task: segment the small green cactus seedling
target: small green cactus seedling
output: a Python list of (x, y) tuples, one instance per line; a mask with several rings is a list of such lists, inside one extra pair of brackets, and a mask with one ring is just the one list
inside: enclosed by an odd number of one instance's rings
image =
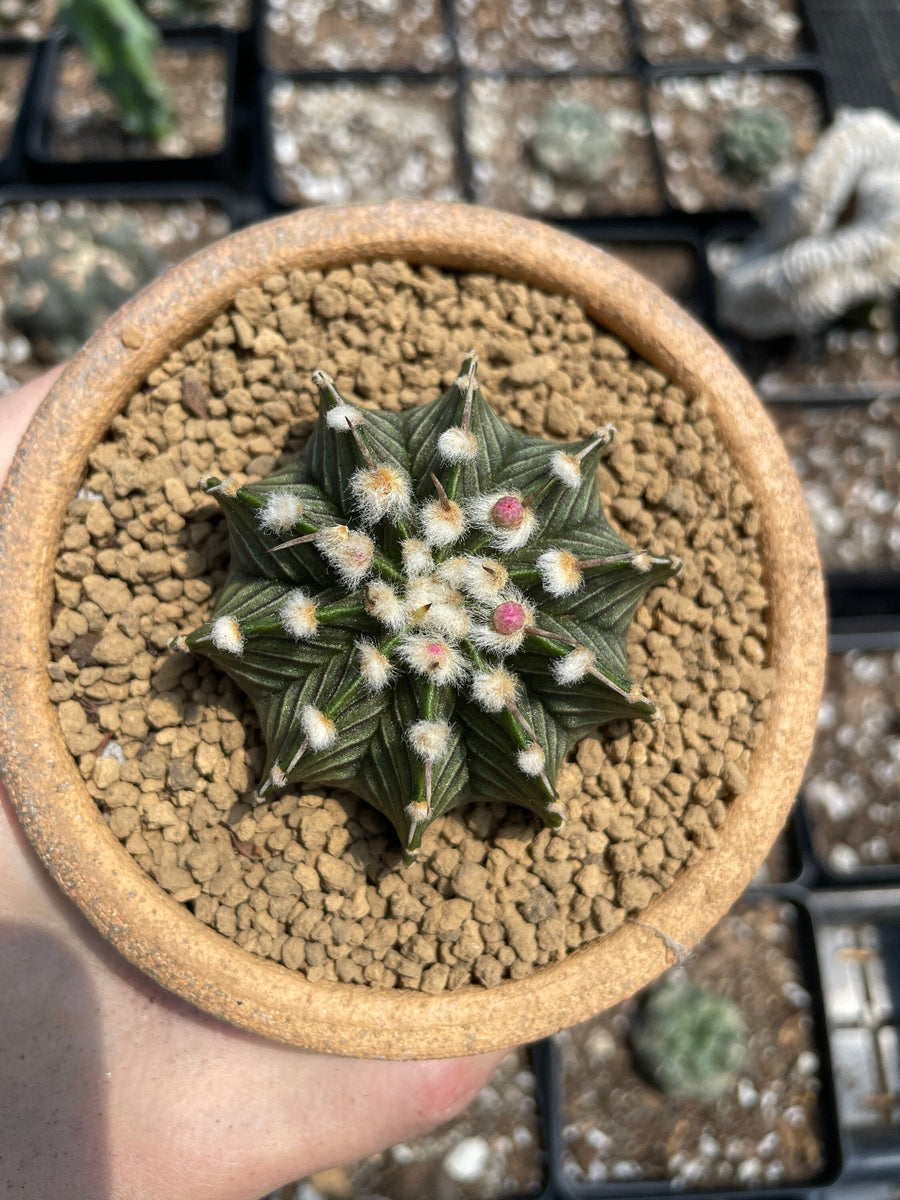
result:
[(537, 165), (559, 180), (587, 186), (598, 184), (606, 177), (611, 160), (623, 144), (622, 133), (613, 124), (608, 114), (584, 102), (572, 100), (554, 100), (545, 105), (539, 117), (537, 127), (530, 143), (531, 153)]
[(95, 230), (87, 219), (65, 220), (45, 225), (36, 236), (25, 242), (7, 303), (7, 316), (11, 325), (29, 339), (38, 357), (57, 362), (75, 353), (106, 318), (126, 300), (164, 269), (165, 263), (160, 254), (146, 244), (146, 238), (136, 221), (123, 218), (105, 230)]
[(156, 143), (173, 130), (174, 114), (170, 97), (155, 69), (154, 56), (160, 45), (159, 32), (133, 0), (59, 0), (59, 19), (80, 44), (95, 68), (98, 81), (119, 103), (121, 127), (127, 133)]
[(567, 750), (601, 722), (623, 716), (652, 717), (655, 706), (632, 692), (624, 643), (629, 622), (646, 591), (678, 571), (678, 561), (631, 550), (611, 529), (601, 511), (596, 466), (614, 434), (610, 426), (579, 442), (561, 445), (522, 435), (495, 414), (481, 396), (473, 354), (449, 389), (433, 403), (401, 413), (366, 410), (343, 399), (323, 371), (314, 373), (321, 411), (302, 466), (246, 486), (211, 478), (204, 486), (224, 510), (231, 538), (230, 576), (208, 622), (172, 646), (209, 656), (246, 690), (258, 711), (268, 748), (261, 798), (294, 781), (344, 785), (383, 812), (395, 826), (407, 855), (414, 856), (424, 831), (435, 818), (471, 798), (517, 803), (556, 827), (565, 816), (553, 783)]
[(639, 1069), (662, 1091), (673, 1096), (710, 1101), (717, 1099), (731, 1089), (746, 1058), (747, 1032), (738, 1009), (727, 997), (681, 982), (667, 981), (658, 986), (651, 992), (631, 1030), (631, 1043)]
[(790, 145), (790, 129), (786, 118), (780, 110), (772, 108), (741, 109), (731, 114), (717, 140), (717, 149), (724, 173), (741, 184), (752, 184), (766, 179), (774, 168), (784, 160)]

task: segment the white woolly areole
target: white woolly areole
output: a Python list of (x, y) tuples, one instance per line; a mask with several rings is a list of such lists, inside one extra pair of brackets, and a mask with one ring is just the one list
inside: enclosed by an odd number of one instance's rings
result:
[(286, 632), (298, 640), (316, 637), (318, 626), (315, 601), (302, 589), (294, 589), (286, 595), (279, 609), (279, 617)]
[(631, 562), (635, 569), (642, 573), (646, 573), (650, 570), (652, 563), (652, 558), (650, 554), (646, 552), (637, 552), (632, 557)]
[(438, 565), (436, 573), (438, 577), (455, 588), (462, 587), (465, 581), (469, 560), (465, 555), (451, 557)]
[(503, 656), (515, 653), (520, 648), (525, 636), (525, 628), (510, 634), (501, 634), (488, 625), (473, 625), (470, 636), (473, 643), (481, 649)]
[(210, 631), (210, 638), (215, 648), (239, 657), (243, 654), (245, 641), (238, 622), (234, 617), (225, 615), (220, 617), (213, 621)]
[(492, 510), (499, 501), (509, 496), (521, 501), (521, 497), (518, 493), (508, 491), (485, 494), (473, 497), (469, 503), (469, 514), (472, 524), (490, 534), (492, 547), (505, 551), (517, 550), (524, 546), (536, 528), (536, 518), (533, 510), (527, 506), (523, 507), (521, 524), (514, 528), (507, 528), (496, 524), (492, 516)]
[(445, 503), (440, 499), (423, 504), (419, 514), (422, 528), (425, 539), (431, 546), (441, 548), (451, 545), (462, 537), (466, 529), (466, 516), (461, 506), (451, 499)]
[(281, 535), (289, 532), (302, 516), (304, 506), (298, 496), (283, 490), (270, 492), (264, 504), (257, 514), (258, 527), (263, 531)]
[(277, 763), (272, 766), (269, 774), (269, 778), (272, 785), (279, 788), (286, 786), (287, 782), (287, 776)]
[(538, 776), (545, 770), (545, 755), (541, 746), (533, 741), (526, 749), (520, 750), (517, 754), (517, 765), (522, 772), (529, 776)]
[(328, 427), (340, 432), (349, 432), (349, 427), (365, 424), (365, 418), (362, 412), (349, 404), (338, 404), (326, 412), (326, 423)]
[(401, 544), (401, 551), (404, 570), (410, 577), (418, 577), (428, 575), (432, 572), (434, 565), (432, 554), (427, 542), (417, 538), (407, 538)]
[(551, 661), (551, 671), (556, 681), (563, 685), (571, 685), (581, 682), (587, 673), (593, 669), (594, 661), (592, 653), (586, 647), (579, 647), (563, 657)]
[(580, 589), (583, 584), (583, 575), (576, 555), (569, 551), (561, 550), (547, 550), (538, 557), (536, 564), (541, 575), (543, 586), (553, 596), (560, 597), (572, 594)]
[(473, 599), (486, 603), (496, 602), (509, 582), (508, 572), (503, 564), (494, 559), (478, 556), (471, 556), (466, 559), (466, 566), (461, 586)]
[(408, 740), (415, 753), (426, 762), (435, 762), (445, 757), (448, 750), (450, 733), (450, 727), (448, 722), (420, 720), (412, 725), (408, 731)]
[(463, 605), (451, 602), (437, 602), (430, 605), (421, 623), (423, 628), (436, 631), (453, 640), (460, 640), (468, 636), (471, 628), (471, 616)]
[(581, 486), (582, 478), (580, 460), (575, 456), (558, 450), (551, 455), (550, 468), (553, 475), (565, 486), (576, 491)]
[(411, 500), (411, 487), (409, 478), (405, 471), (389, 465), (381, 465), (374, 468), (358, 468), (350, 478), (350, 487), (365, 523), (372, 524), (386, 517), (397, 518), (409, 511)]
[(360, 657), (360, 672), (364, 682), (369, 689), (374, 692), (381, 691), (390, 681), (394, 673), (394, 669), (388, 658), (370, 641), (363, 639), (356, 642), (355, 645)]
[(446, 602), (452, 594), (451, 587), (432, 575), (413, 577), (408, 581), (405, 592), (404, 606), (407, 619), (414, 624), (419, 625), (425, 621), (432, 606)]
[(435, 634), (409, 635), (400, 643), (399, 652), (404, 661), (412, 670), (439, 685), (455, 684), (461, 681), (466, 673), (465, 661), (459, 651), (442, 638)]
[(367, 535), (349, 530), (344, 524), (322, 528), (316, 535), (315, 544), (346, 586), (356, 587), (369, 572), (374, 554), (374, 543)]
[(335, 723), (320, 710), (311, 704), (307, 704), (302, 707), (300, 717), (302, 727), (312, 750), (316, 751), (330, 748), (335, 742), (337, 735)]
[(475, 460), (478, 454), (478, 446), (476, 438), (471, 432), (460, 427), (450, 427), (439, 436), (438, 443), (438, 452), (443, 461), (447, 464), (452, 464)]
[(386, 582), (376, 579), (367, 586), (365, 599), (366, 607), (370, 615), (394, 632), (398, 632), (404, 628), (407, 620), (405, 606), (392, 586)]
[(501, 665), (491, 670), (474, 674), (472, 680), (472, 698), (485, 711), (491, 713), (499, 713), (515, 701), (518, 687), (518, 679)]

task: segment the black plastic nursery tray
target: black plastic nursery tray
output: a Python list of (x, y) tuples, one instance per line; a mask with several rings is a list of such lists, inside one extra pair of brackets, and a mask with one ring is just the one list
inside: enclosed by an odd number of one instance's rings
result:
[[(17, 112), (0, 141), (0, 230), (12, 204), (59, 206), (81, 200), (213, 202), (233, 228), (301, 204), (433, 196), (494, 203), (539, 217), (622, 256), (709, 324), (757, 383), (796, 463), (819, 534), (830, 594), (832, 665), (817, 752), (788, 828), (739, 910), (685, 962), (684, 971), (747, 980), (733, 947), (762, 945), (771, 970), (754, 1055), (735, 1099), (682, 1112), (633, 1076), (627, 1052), (628, 1006), (512, 1058), (463, 1119), (432, 1136), (284, 1190), (280, 1196), (317, 1200), (540, 1196), (545, 1200), (688, 1195), (840, 1200), (865, 1183), (878, 1199), (900, 1180), (900, 732), (897, 715), (900, 674), (900, 318), (889, 305), (808, 342), (749, 343), (718, 325), (709, 259), (719, 241), (749, 235), (758, 190), (720, 186), (710, 169), (709, 132), (730, 104), (783, 103), (796, 137), (808, 140), (842, 104), (900, 109), (900, 10), (894, 0), (579, 0), (418, 0), (394, 9), (353, 0), (323, 8), (322, 24), (303, 0), (221, 0), (221, 27), (165, 28), (166, 42), (225, 53), (224, 141), (214, 153), (147, 158), (139, 146), (83, 161), (64, 161), (52, 149), (50, 112), (63, 44), (56, 33), (34, 42), (0, 35), (0, 74), (9, 80), (9, 64), (31, 54)], [(621, 109), (624, 133), (608, 179), (563, 189), (534, 168), (520, 122), (551, 96), (584, 98)], [(38, 366), (20, 361), (15, 375), (0, 354), (0, 388)], [(642, 1143), (649, 1111), (658, 1132), (654, 1146)], [(703, 155), (694, 132), (698, 115), (708, 126)], [(743, 990), (748, 1005), (765, 974)]]

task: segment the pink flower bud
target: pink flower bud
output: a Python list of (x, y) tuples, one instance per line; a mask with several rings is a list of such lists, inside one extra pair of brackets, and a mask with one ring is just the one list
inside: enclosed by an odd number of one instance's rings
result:
[(518, 529), (525, 517), (525, 507), (519, 498), (511, 495), (505, 495), (496, 501), (491, 509), (491, 517), (495, 525), (499, 526), (505, 529)]
[(508, 601), (499, 605), (493, 613), (492, 624), (495, 631), (504, 636), (518, 633), (526, 623), (526, 614), (522, 605), (513, 601)]

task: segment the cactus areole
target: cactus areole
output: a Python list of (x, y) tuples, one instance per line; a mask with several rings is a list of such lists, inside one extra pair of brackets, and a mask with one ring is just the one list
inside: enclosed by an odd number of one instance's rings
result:
[(321, 412), (302, 464), (248, 486), (211, 478), (203, 485), (223, 509), (232, 541), (228, 582), (207, 622), (171, 646), (210, 657), (248, 694), (258, 712), (269, 754), (256, 796), (263, 801), (290, 783), (345, 786), (386, 815), (398, 832), (407, 860), (414, 858), (426, 827), (437, 817), (471, 799), (521, 804), (553, 827), (566, 817), (554, 781), (571, 746), (603, 722), (620, 717), (653, 718), (654, 705), (632, 690), (626, 655), (627, 627), (646, 592), (679, 571), (679, 561), (633, 550), (610, 528), (601, 508), (596, 467), (614, 432), (609, 426), (578, 442), (561, 445), (521, 434), (491, 410), (478, 387), (474, 353), (450, 388), (434, 402), (402, 413), (367, 410), (343, 399), (323, 371), (314, 372)]

